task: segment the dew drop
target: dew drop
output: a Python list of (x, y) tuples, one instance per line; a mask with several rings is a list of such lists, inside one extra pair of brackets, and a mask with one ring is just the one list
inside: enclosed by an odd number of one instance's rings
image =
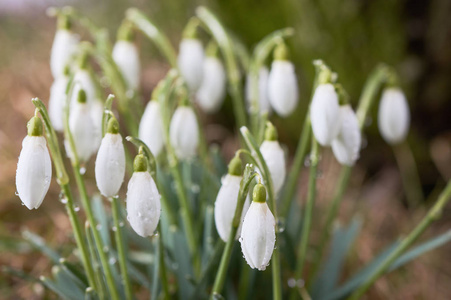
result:
[(309, 167), (311, 165), (311, 161), (310, 156), (309, 154), (308, 157), (307, 155), (304, 161), (304, 165), (305, 167)]
[(116, 263), (116, 259), (114, 257), (110, 257), (109, 259), (109, 263), (110, 265), (114, 265)]
[(290, 288), (294, 288), (296, 285), (296, 279), (292, 278), (289, 278), (287, 282), (287, 283)]
[(117, 227), (115, 226), (113, 226), (112, 229), (112, 231), (116, 232), (117, 231)]
[(102, 227), (101, 224), (97, 224), (96, 227), (97, 230), (101, 230)]
[(16, 189), (15, 194), (17, 196), (19, 196), (19, 193)]
[(280, 219), (277, 221), (277, 225), (278, 233), (281, 233), (285, 231), (285, 223), (284, 219)]
[(191, 191), (196, 194), (200, 192), (200, 186), (198, 184), (194, 184), (192, 185), (191, 186)]
[(26, 206), (25, 205), (22, 201), (21, 204), (22, 206)]
[(84, 175), (86, 173), (86, 169), (83, 165), (82, 167), (80, 167), (79, 171), (81, 175)]
[(110, 249), (106, 246), (104, 246), (103, 250), (106, 254), (109, 250)]
[(67, 198), (64, 197), (60, 199), (60, 202), (64, 204), (66, 204), (68, 202)]
[(75, 206), (74, 209), (75, 212), (79, 212), (80, 211), (80, 207), (79, 206)]
[(124, 222), (121, 221), (119, 224), (119, 227), (123, 227), (124, 226)]

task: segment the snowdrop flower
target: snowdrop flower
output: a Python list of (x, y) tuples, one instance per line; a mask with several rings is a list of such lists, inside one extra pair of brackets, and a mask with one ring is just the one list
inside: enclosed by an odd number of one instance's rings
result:
[(337, 137), (333, 140), (331, 145), (334, 154), (337, 160), (343, 165), (352, 166), (358, 158), (361, 144), (361, 134), (359, 124), (357, 117), (355, 113), (352, 109), (350, 105), (344, 105), (340, 107), (341, 121), (341, 125)]
[(333, 85), (329, 83), (325, 83), (323, 84), (319, 84), (314, 93), (310, 108), (310, 114), (312, 129), (316, 140), (323, 146), (329, 146), (338, 134), (340, 127), (340, 112), (338, 95)]
[(140, 236), (145, 237), (153, 235), (157, 227), (159, 221), (161, 210), (160, 195), (154, 180), (148, 171), (148, 163), (146, 157), (141, 153), (135, 157), (134, 164), (134, 172), (128, 184), (126, 210), (127, 208), (127, 218), (134, 231)]
[(217, 48), (216, 44), (210, 44), (207, 50), (207, 56), (203, 62), (203, 75), (201, 84), (196, 95), (197, 101), (202, 110), (207, 113), (214, 113), (218, 111), (222, 104), (225, 96), (226, 82), (226, 75), (224, 67), (221, 61), (217, 56)]
[(257, 98), (257, 101), (260, 113), (271, 112), (271, 108), (268, 97), (268, 82), (269, 72), (267, 67), (263, 65), (260, 69), (258, 73), (258, 78), (256, 78), (258, 81), (258, 99), (257, 95), (253, 95), (253, 87), (252, 89), (253, 82), (253, 78), (250, 73), (247, 75), (245, 87), (245, 93), (247, 105), (250, 112), (252, 108), (252, 101)]
[(286, 169), (285, 156), (284, 152), (279, 143), (277, 139), (277, 132), (275, 127), (269, 122), (265, 133), (265, 139), (260, 148), (260, 151), (268, 167), (271, 178), (273, 183), (274, 191), (275, 196), (279, 192), (283, 185), (285, 179), (286, 173)]
[(179, 159), (189, 159), (195, 156), (197, 149), (199, 141), (199, 130), (197, 120), (195, 113), (191, 107), (181, 104), (176, 110), (172, 118), (170, 125), (170, 142), (174, 149), (176, 154)]
[(254, 187), (253, 196), (253, 200), (247, 212), (243, 223), (240, 241), (243, 254), (247, 262), (251, 268), (255, 268), (261, 271), (265, 270), (271, 258), (274, 248), (276, 236), (275, 231), (275, 219), (266, 202), (266, 189), (262, 184), (258, 184)]
[(118, 39), (113, 49), (112, 55), (113, 59), (117, 65), (125, 80), (129, 88), (136, 90), (139, 86), (140, 78), (140, 62), (138, 49), (134, 42), (134, 35), (130, 23), (125, 23), (120, 27), (118, 34)]
[[(229, 238), (232, 224), (237, 206), (239, 190), (242, 177), (242, 163), (239, 157), (237, 156), (230, 161), (228, 169), (228, 173), (221, 181), (222, 184), (217, 196), (215, 203), (215, 209), (214, 213), (215, 217), (215, 224), (219, 235), (224, 242), (227, 242)], [(244, 217), (250, 204), (247, 198), (242, 209), (241, 220), (244, 220)], [(237, 232), (236, 239), (240, 234), (241, 224)]]
[(91, 117), (93, 121), (93, 136), (94, 134), (93, 143), (93, 152), (95, 153), (99, 149), (102, 139), (102, 126), (103, 126), (102, 122), (104, 110), (104, 105), (100, 99), (95, 99), (91, 105), (90, 109)]
[(50, 62), (50, 66), (52, 75), (56, 79), (64, 75), (64, 69), (70, 62), (77, 50), (79, 39), (78, 35), (77, 35), (71, 31), (71, 23), (68, 17), (64, 15), (61, 15), (58, 20), (58, 28), (56, 32), (51, 51)]
[(184, 31), (182, 40), (179, 47), (178, 64), (181, 74), (187, 84), (190, 91), (194, 93), (198, 90), (202, 82), (203, 72), (204, 50), (201, 41), (197, 37), (197, 33), (198, 19), (191, 19)]
[(278, 45), (274, 53), (274, 58), (268, 80), (268, 96), (270, 104), (277, 114), (283, 117), (290, 115), (296, 108), (298, 101), (298, 86), (294, 66), (292, 62), (287, 59), (288, 54), (288, 50), (285, 44)]
[(71, 102), (72, 106), (76, 101), (78, 93), (82, 88), (86, 95), (86, 101), (89, 106), (96, 101), (96, 89), (95, 84), (88, 69), (82, 69), (77, 69), (75, 72), (73, 82), (74, 82), (73, 95)]
[(98, 190), (106, 197), (112, 197), (117, 195), (125, 176), (125, 153), (122, 138), (119, 132), (119, 124), (115, 117), (111, 117), (108, 123), (107, 132), (102, 141), (97, 156), (95, 166), (95, 174)]
[(30, 210), (39, 208), (49, 188), (52, 174), (52, 169), (50, 157), (47, 147), (45, 138), (43, 135), (42, 121), (39, 117), (35, 116), (28, 122), (28, 134), (24, 139), (22, 143), (22, 148), (18, 162), (16, 176), (16, 183), (17, 193), (24, 205)]
[(410, 120), (410, 114), (408, 104), (404, 94), (401, 89), (392, 87), (394, 88), (388, 88), (384, 90), (379, 107), (378, 118), (378, 126), (381, 134), (385, 141), (390, 144), (397, 144), (402, 142), (406, 137), (408, 132)]
[[(72, 134), (73, 139), (77, 153), (78, 158), (81, 162), (87, 162), (93, 153), (94, 144), (95, 136), (93, 120), (90, 112), (90, 108), (86, 100), (86, 94), (82, 88), (78, 93), (78, 99), (70, 109), (69, 122), (69, 128)], [(72, 152), (66, 141), (66, 149), (68, 154), (72, 159)]]
[(164, 136), (162, 116), (161, 114), (159, 102), (155, 100), (151, 100), (147, 105), (143, 115), (140, 122), (139, 129), (139, 137), (149, 148), (155, 157), (160, 153), (164, 145)]
[(63, 131), (64, 127), (63, 122), (64, 111), (66, 100), (66, 90), (69, 79), (68, 74), (64, 74), (64, 76), (58, 77), (54, 80), (50, 90), (49, 107), (49, 116), (52, 123), (53, 128), (57, 131)]

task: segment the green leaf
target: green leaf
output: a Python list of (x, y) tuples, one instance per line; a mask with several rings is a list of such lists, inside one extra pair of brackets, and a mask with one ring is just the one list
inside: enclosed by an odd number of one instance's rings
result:
[(44, 239), (37, 235), (27, 230), (26, 230), (22, 232), (22, 236), (34, 247), (45, 255), (49, 258), (50, 258), (53, 263), (58, 264), (61, 258), (61, 256), (55, 251), (48, 246), (46, 244)]
[(67, 298), (72, 299), (82, 299), (84, 296), (84, 292), (86, 288), (83, 284), (75, 280), (74, 281), (75, 277), (71, 275), (71, 273), (65, 271), (59, 266), (55, 266), (52, 268), (52, 272), (55, 279), (55, 285), (64, 293)]
[(317, 279), (315, 279), (311, 295), (315, 299), (321, 299), (324, 297), (334, 289), (337, 283), (346, 257), (361, 227), (362, 222), (360, 218), (354, 217), (350, 224), (347, 228), (337, 227), (334, 232), (330, 253), (329, 257)]
[(193, 284), (189, 281), (193, 278), (193, 271), (190, 258), (187, 242), (184, 234), (176, 227), (170, 227), (170, 235), (166, 235), (173, 241), (174, 247), (172, 255), (173, 259), (172, 266), (170, 263), (170, 266), (174, 273), (176, 274), (179, 288), (179, 298), (183, 298), (187, 295), (190, 295), (194, 290)]

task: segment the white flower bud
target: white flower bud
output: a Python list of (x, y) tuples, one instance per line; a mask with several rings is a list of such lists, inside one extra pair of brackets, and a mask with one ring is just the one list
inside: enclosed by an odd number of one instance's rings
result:
[(139, 87), (140, 79), (140, 62), (138, 49), (134, 43), (129, 41), (123, 40), (118, 40), (114, 46), (112, 54), (113, 59), (117, 65), (121, 72), (128, 86), (132, 89), (136, 89)]
[(115, 134), (111, 133), (107, 133), (102, 140), (97, 156), (95, 166), (95, 174), (98, 190), (106, 197), (112, 197), (117, 195), (125, 176), (125, 153), (122, 141), (122, 136), (118, 133)]
[(66, 101), (66, 89), (69, 79), (67, 76), (62, 76), (57, 78), (56, 78), (52, 85), (50, 90), (49, 107), (49, 116), (52, 123), (53, 128), (57, 131), (63, 131), (64, 127), (63, 123), (64, 109)]
[[(143, 160), (143, 155), (139, 155), (135, 159), (135, 170), (128, 184), (126, 210), (127, 208), (127, 218), (134, 231), (140, 236), (145, 237), (153, 235), (157, 227), (161, 212), (160, 194), (154, 181), (149, 172), (144, 168), (147, 168), (147, 160)], [(136, 162), (140, 156), (142, 169), (136, 169)]]
[(76, 52), (78, 47), (79, 39), (78, 35), (69, 30), (65, 29), (57, 29), (51, 51), (50, 62), (50, 66), (52, 74), (55, 79), (64, 75), (64, 70), (67, 65), (70, 64), (71, 60)]
[[(89, 105), (86, 103), (81, 103), (76, 100), (71, 108), (69, 118), (69, 128), (72, 134), (72, 135), (80, 162), (87, 162), (93, 153), (93, 149), (95, 146), (93, 142), (95, 139), (95, 134), (93, 121)], [(72, 153), (67, 141), (65, 143), (66, 147), (66, 151), (69, 157), (72, 157)]]
[(198, 103), (202, 110), (207, 113), (213, 113), (217, 112), (220, 108), (223, 102), (225, 96), (226, 80), (226, 76), (223, 64), (217, 57), (206, 57), (203, 63), (203, 76), (202, 82), (199, 89), (196, 94)]
[(408, 132), (410, 121), (410, 115), (408, 103), (403, 92), (398, 88), (388, 88), (384, 90), (379, 107), (378, 118), (378, 124), (381, 135), (387, 143), (394, 144), (401, 143), (406, 137)]
[[(232, 223), (235, 213), (242, 176), (227, 174), (221, 181), (222, 184), (217, 196), (215, 203), (215, 224), (219, 235), (224, 242), (228, 241), (230, 234)], [(242, 222), (250, 204), (250, 200), (246, 198), (243, 208), (241, 218)], [(240, 236), (241, 228), (241, 224), (238, 229), (236, 237)]]
[(102, 131), (103, 121), (104, 105), (101, 100), (97, 99), (95, 100), (94, 100), (90, 107), (91, 117), (93, 121), (93, 130), (94, 138), (92, 143), (93, 145), (93, 152), (95, 153), (99, 149), (102, 139)]
[(163, 123), (160, 108), (159, 101), (151, 100), (147, 105), (143, 115), (140, 122), (139, 129), (139, 137), (149, 148), (155, 157), (159, 155), (164, 145), (164, 138)]
[(313, 97), (310, 109), (310, 114), (312, 129), (316, 139), (322, 146), (329, 146), (337, 135), (340, 128), (340, 112), (338, 96), (333, 85), (331, 84), (320, 84), (316, 89)]
[(199, 39), (191, 38), (185, 38), (181, 40), (178, 59), (178, 65), (182, 76), (186, 82), (191, 92), (196, 92), (199, 88), (201, 84), (203, 75), (203, 71), (204, 51), (202, 44)]
[[(269, 72), (267, 67), (264, 66), (260, 68), (258, 75), (258, 99), (257, 99), (260, 113), (268, 112), (269, 113), (271, 112), (271, 108), (268, 97), (268, 82)], [(252, 103), (253, 99), (257, 98), (257, 97), (253, 95), (252, 82), (252, 78), (250, 74), (248, 74), (246, 79), (245, 88), (245, 92), (248, 110), (252, 107)]]
[(298, 86), (294, 66), (292, 62), (285, 60), (275, 60), (272, 64), (268, 80), (268, 95), (269, 101), (272, 107), (277, 114), (283, 117), (290, 115), (296, 108), (298, 101)]
[(255, 187), (254, 190), (254, 199), (249, 208), (244, 219), (240, 241), (243, 254), (247, 262), (251, 268), (256, 268), (261, 271), (265, 270), (271, 258), (274, 248), (276, 236), (275, 233), (275, 221), (274, 217), (265, 201), (266, 197), (266, 191), (263, 187), (262, 195), (261, 196), (263, 201), (256, 201), (255, 196)]
[(274, 191), (275, 196), (279, 192), (283, 185), (285, 180), (286, 172), (285, 155), (283, 150), (277, 140), (273, 141), (265, 140), (260, 147), (260, 151), (268, 167), (271, 178), (273, 183)]
[(196, 153), (198, 147), (199, 139), (199, 130), (197, 120), (195, 113), (191, 107), (187, 106), (179, 106), (176, 110), (172, 118), (170, 126), (170, 141), (179, 159), (188, 159), (194, 157)]
[(361, 134), (359, 124), (357, 117), (355, 113), (352, 109), (350, 105), (344, 105), (340, 107), (341, 121), (341, 125), (337, 137), (333, 140), (331, 145), (334, 154), (337, 160), (343, 165), (352, 166), (359, 157), (359, 153), (361, 144)]

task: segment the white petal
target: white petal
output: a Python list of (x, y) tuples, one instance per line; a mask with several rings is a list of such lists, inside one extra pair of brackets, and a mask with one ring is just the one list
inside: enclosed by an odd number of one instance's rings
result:
[(161, 210), (160, 195), (153, 179), (148, 172), (134, 172), (129, 182), (127, 193), (127, 218), (134, 231), (140, 236), (145, 237), (153, 235), (157, 227), (159, 221)]
[(115, 134), (107, 133), (103, 139), (97, 155), (95, 166), (95, 175), (98, 188), (104, 197), (112, 197), (117, 195), (125, 176), (125, 153), (121, 135), (119, 134)]
[(339, 107), (338, 96), (333, 85), (331, 84), (321, 84), (316, 89), (312, 101), (310, 109), (310, 114), (312, 129), (316, 139), (322, 146), (329, 146), (334, 138), (336, 137), (340, 128), (340, 111)]
[(268, 95), (270, 104), (277, 114), (283, 117), (290, 115), (296, 108), (298, 101), (298, 86), (294, 66), (290, 61), (275, 60), (272, 64), (268, 80)]
[(26, 136), (22, 143), (22, 148), (18, 162), (16, 176), (16, 186), (18, 194), (21, 200), (30, 210), (34, 208), (37, 209), (41, 204), (49, 188), (52, 174), (52, 169), (50, 157), (46, 144), (46, 139), (42, 136)]
[[(269, 113), (271, 112), (271, 108), (268, 97), (268, 84), (269, 72), (267, 67), (263, 66), (259, 71), (258, 78), (258, 88), (257, 86), (258, 92), (258, 102), (260, 113), (268, 112)], [(252, 84), (253, 84), (251, 75), (249, 73), (246, 79), (245, 92), (247, 104), (248, 109), (250, 110), (252, 104), (251, 101), (257, 97), (253, 95)]]
[(352, 109), (350, 105), (345, 105), (340, 107), (341, 121), (341, 127), (337, 136), (332, 142), (331, 146), (334, 154), (336, 158), (341, 164), (345, 165), (352, 166), (358, 158), (361, 144), (361, 134), (357, 117), (355, 113)]
[(178, 59), (178, 65), (182, 76), (186, 82), (191, 92), (196, 92), (201, 85), (203, 74), (203, 70), (204, 50), (202, 44), (199, 40), (195, 39), (183, 39), (180, 44), (179, 54)]
[(285, 179), (286, 173), (285, 155), (283, 150), (280, 145), (277, 141), (264, 141), (261, 146), (260, 149), (261, 152), (270, 172), (274, 188), (274, 193), (275, 195), (279, 192), (283, 185)]
[(197, 149), (199, 140), (199, 136), (198, 127), (196, 116), (192, 108), (185, 106), (179, 106), (176, 110), (172, 118), (170, 126), (170, 141), (179, 159), (188, 159), (194, 157), (196, 154)]
[[(229, 238), (232, 224), (237, 204), (239, 189), (242, 176), (235, 176), (228, 174), (222, 179), (222, 184), (217, 196), (215, 203), (215, 209), (214, 213), (215, 217), (215, 224), (219, 235), (223, 241), (227, 242)], [(242, 215), (242, 219), (244, 219), (245, 212), (243, 211)]]
[(271, 258), (274, 248), (276, 235), (275, 234), (275, 220), (273, 215), (265, 202), (265, 203), (252, 202), (246, 215), (243, 224), (240, 241), (243, 254), (247, 262), (251, 268), (256, 268), (261, 271), (265, 270)]
[(79, 90), (82, 89), (86, 92), (86, 102), (91, 105), (96, 99), (96, 87), (94, 82), (89, 71), (84, 69), (78, 69), (75, 73), (73, 81), (74, 82), (74, 86), (72, 94), (71, 105), (73, 105), (77, 100)]
[(150, 101), (147, 105), (143, 115), (140, 122), (139, 131), (139, 138), (146, 143), (155, 157), (160, 153), (164, 145), (164, 138), (163, 125), (159, 102), (155, 101)]
[(208, 113), (214, 113), (218, 111), (222, 104), (225, 96), (226, 76), (224, 68), (221, 61), (215, 57), (208, 57), (204, 60), (203, 67), (203, 79), (200, 87), (197, 93), (197, 99), (198, 103), (202, 110)]
[(49, 116), (53, 126), (56, 131), (63, 131), (64, 128), (63, 123), (63, 117), (64, 109), (66, 101), (66, 89), (68, 82), (69, 78), (66, 76), (63, 76), (56, 78), (52, 85), (50, 90), (49, 105)]
[(102, 122), (104, 109), (104, 105), (101, 101), (97, 99), (90, 105), (90, 109), (91, 117), (93, 121), (93, 134), (94, 136), (92, 144), (92, 149), (93, 153), (97, 152), (100, 146), (102, 139), (102, 126), (103, 126)]
[(72, 58), (77, 50), (79, 40), (79, 36), (68, 30), (57, 30), (52, 47), (51, 52), (50, 61), (50, 65), (52, 74), (55, 79), (64, 75), (64, 70), (66, 65), (70, 64)]
[(410, 115), (408, 103), (403, 92), (398, 88), (386, 88), (383, 93), (379, 108), (378, 119), (378, 123), (380, 132), (385, 141), (391, 144), (396, 144), (402, 142), (407, 135), (410, 122)]
[(112, 54), (113, 59), (117, 65), (123, 75), (126, 82), (131, 89), (136, 89), (139, 87), (140, 77), (140, 66), (139, 53), (137, 48), (135, 44), (128, 41), (120, 40), (115, 43)]
[[(86, 162), (90, 157), (93, 153), (93, 147), (96, 146), (92, 143), (95, 139), (95, 134), (93, 122), (90, 112), (88, 104), (84, 103), (75, 102), (73, 106), (70, 111), (69, 121), (69, 125), (75, 145), (77, 151), (78, 157), (81, 162)], [(66, 150), (70, 157), (71, 154), (70, 148), (66, 142)]]

